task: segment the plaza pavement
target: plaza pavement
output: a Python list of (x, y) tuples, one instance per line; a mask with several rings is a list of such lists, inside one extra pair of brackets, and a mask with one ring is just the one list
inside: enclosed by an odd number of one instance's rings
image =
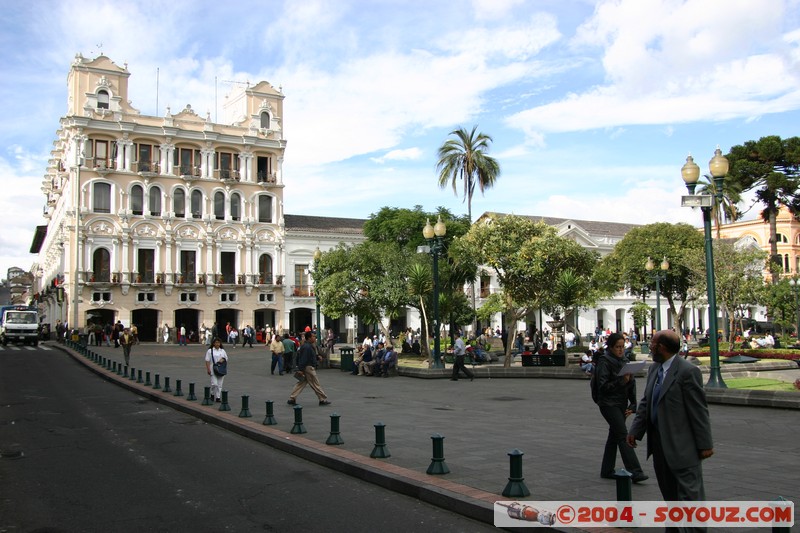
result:
[[(291, 435), (295, 411), (285, 402), (296, 381), (289, 375), (270, 375), (270, 359), (265, 346), (226, 348), (231, 359), (223, 387), (229, 391), (230, 412), (219, 412), (219, 405), (200, 406), (208, 379), (204, 363), (205, 346), (142, 344), (133, 347), (131, 366), (170, 379), (172, 388), (180, 378), (184, 395), (194, 381), (198, 398), (195, 402), (122, 378), (62, 346), (64, 351), (96, 373), (142, 395), (299, 456), (492, 524), (492, 502), (500, 499), (509, 477), (509, 450), (522, 450), (524, 482), (532, 494), (525, 501), (572, 500), (615, 500), (615, 482), (599, 478), (599, 466), (608, 427), (590, 397), (587, 378), (578, 376), (574, 379), (486, 377), (501, 369), (479, 368), (476, 380), (418, 379), (401, 375), (388, 378), (355, 376), (335, 368), (317, 372), (332, 405), (321, 407), (310, 386), (298, 397), (307, 434)], [(716, 454), (703, 464), (708, 500), (773, 500), (780, 496), (799, 503), (800, 433), (796, 410), (711, 403), (710, 409)], [(633, 486), (633, 500), (661, 500), (651, 461), (645, 461), (645, 442), (636, 451), (650, 480)], [(444, 436), (444, 456), (451, 473), (441, 476), (426, 475), (432, 456), (432, 433)], [(385, 459), (370, 459), (375, 443), (375, 423), (385, 423), (386, 444), (391, 456)], [(324, 444), (331, 432), (331, 413), (340, 415), (340, 434), (345, 444), (336, 447)], [(121, 363), (122, 348), (91, 348), (99, 355)], [(263, 426), (267, 400), (273, 401), (277, 426)], [(239, 418), (243, 395), (248, 395), (251, 418)], [(787, 380), (800, 370), (781, 370)], [(637, 378), (638, 393), (643, 392), (644, 380)]]

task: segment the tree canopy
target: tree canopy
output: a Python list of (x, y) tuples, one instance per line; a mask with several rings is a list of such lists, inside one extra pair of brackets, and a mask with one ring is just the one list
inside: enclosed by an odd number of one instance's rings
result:
[[(704, 242), (704, 236), (689, 224), (654, 223), (638, 227), (629, 231), (615, 247), (611, 254), (602, 259), (600, 268), (601, 272), (598, 276), (609, 282), (615, 282), (618, 289), (626, 289), (634, 295), (642, 296), (655, 290), (655, 280), (653, 275), (644, 268), (649, 257), (658, 264), (666, 257), (669, 265), (665, 279), (659, 283), (661, 295), (667, 300), (670, 311), (675, 318), (679, 328), (682, 328), (682, 319), (690, 288), (699, 281), (696, 268), (689, 257), (698, 257), (689, 253), (693, 250), (702, 253)], [(681, 307), (675, 308), (679, 301)]]
[(776, 284), (781, 270), (777, 246), (777, 215), (781, 205), (786, 206), (794, 216), (800, 215), (800, 199), (797, 194), (800, 187), (800, 137), (782, 138), (778, 136), (765, 136), (756, 141), (748, 141), (741, 145), (734, 146), (726, 156), (730, 164), (729, 172), (726, 179), (738, 184), (738, 188), (743, 191), (755, 191), (756, 200), (764, 206), (762, 217), (770, 225), (770, 245), (772, 282)]
[[(580, 275), (590, 275), (597, 260), (596, 255), (586, 250), (574, 241), (557, 236), (556, 229), (541, 222), (535, 222), (523, 217), (510, 215), (488, 217), (473, 225), (467, 234), (452, 243), (451, 252), (454, 258), (471, 257), (480, 258), (479, 264), (494, 271), (501, 287), (501, 292), (489, 300), (489, 305), (506, 313), (506, 330), (512, 333), (515, 323), (535, 309), (554, 305), (553, 281), (563, 272), (570, 269)], [(512, 343), (508, 342), (506, 352), (505, 366), (510, 366), (510, 352)]]

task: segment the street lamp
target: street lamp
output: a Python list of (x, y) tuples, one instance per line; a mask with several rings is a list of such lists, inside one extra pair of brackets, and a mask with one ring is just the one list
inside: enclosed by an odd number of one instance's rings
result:
[[(316, 286), (319, 281), (317, 277), (314, 284), (314, 289), (316, 308), (317, 337), (317, 345), (322, 347), (322, 335), (320, 321), (320, 306), (318, 290)], [(316, 275), (315, 277), (319, 275), (319, 263), (322, 253), (318, 246), (313, 254), (314, 264), (314, 271)]]
[(446, 233), (446, 226), (439, 215), (437, 223), (432, 227), (428, 218), (423, 231), (423, 236), (428, 242), (430, 249), (430, 253), (433, 258), (433, 281), (434, 287), (433, 302), (434, 324), (434, 357), (433, 368), (444, 368), (441, 361), (440, 344), (439, 302), (438, 261), (438, 257), (444, 250), (444, 237)]
[(660, 271), (655, 271), (655, 264), (649, 256), (645, 264), (645, 269), (647, 270), (651, 277), (655, 279), (656, 287), (656, 327), (657, 331), (661, 331), (660, 295), (660, 282), (666, 280), (666, 273), (670, 266), (665, 256), (660, 264)]
[[(696, 195), (695, 190), (700, 172), (699, 166), (694, 161), (690, 154), (681, 170), (682, 177), (686, 184), (689, 196), (682, 196), (682, 207), (701, 207), (703, 215), (705, 240), (705, 250), (707, 285), (707, 294), (709, 310), (709, 341), (711, 366), (709, 379), (705, 387), (710, 388), (727, 388), (721, 375), (720, 368), (718, 335), (716, 293), (711, 228), (711, 213), (714, 201), (712, 195)], [(718, 147), (713, 158), (709, 161), (709, 169), (714, 182), (717, 201), (721, 204), (724, 178), (727, 174), (729, 166), (728, 160), (724, 157)]]
[(800, 282), (796, 278), (792, 278), (789, 282), (791, 289), (795, 296), (795, 303), (797, 319), (797, 324), (796, 335), (798, 339), (797, 343), (800, 343), (800, 304), (798, 301), (798, 297), (800, 294)]

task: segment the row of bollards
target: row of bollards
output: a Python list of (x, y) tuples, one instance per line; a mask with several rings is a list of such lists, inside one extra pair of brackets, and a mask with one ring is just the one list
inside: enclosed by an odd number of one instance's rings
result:
[[(181, 380), (175, 379), (175, 392), (171, 389), (169, 377), (164, 377), (164, 384), (162, 389), (160, 374), (155, 373), (151, 382), (151, 372), (121, 364), (104, 357), (73, 341), (67, 341), (67, 345), (102, 367), (113, 373), (136, 383), (179, 397), (184, 397)], [(510, 474), (502, 495), (508, 498), (518, 498), (530, 496), (530, 492), (524, 482), (522, 471), (522, 451), (515, 449), (508, 452), (510, 460)], [(430, 475), (442, 475), (450, 473), (444, 457), (444, 436), (437, 434), (431, 435), (433, 449), (431, 463), (426, 472)], [(370, 457), (376, 459), (383, 459), (391, 457), (386, 441), (385, 424), (379, 422), (375, 424), (375, 442)], [(632, 474), (620, 468), (615, 474), (617, 485), (617, 501), (632, 501)], [(327, 445), (344, 445), (340, 430), (340, 415), (334, 412), (330, 415), (331, 423), (330, 433), (326, 441)], [(293, 409), (294, 415), (294, 422), (290, 434), (304, 434), (308, 432), (303, 424), (302, 405), (295, 405)], [(274, 412), (274, 401), (266, 400), (266, 416), (262, 424), (269, 426), (278, 424)], [(243, 419), (253, 417), (249, 408), (249, 395), (242, 395), (242, 407), (238, 416)], [(222, 390), (219, 411), (231, 411), (228, 399), (229, 390)], [(212, 406), (215, 402), (211, 399), (211, 386), (205, 386), (201, 406)], [(186, 401), (196, 401), (195, 382), (190, 382)]]

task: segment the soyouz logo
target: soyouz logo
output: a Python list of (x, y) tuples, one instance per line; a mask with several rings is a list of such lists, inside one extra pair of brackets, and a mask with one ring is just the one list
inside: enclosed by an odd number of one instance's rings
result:
[(647, 501), (631, 502), (577, 501), (499, 501), (494, 503), (494, 526), (499, 527), (536, 527), (559, 526), (581, 527), (586, 526), (601, 527), (669, 527), (692, 526), (736, 528), (753, 527), (790, 527), (794, 525), (794, 502), (782, 500), (769, 502), (761, 501), (726, 501), (680, 502)]

